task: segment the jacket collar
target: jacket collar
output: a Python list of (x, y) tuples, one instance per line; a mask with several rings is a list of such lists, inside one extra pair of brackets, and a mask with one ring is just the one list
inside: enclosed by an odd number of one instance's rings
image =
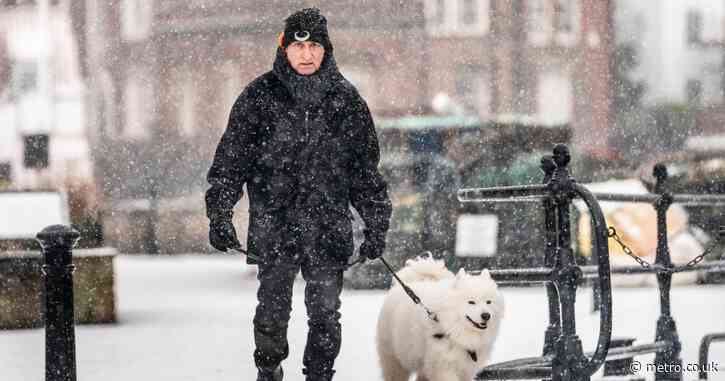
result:
[(315, 73), (311, 75), (305, 76), (296, 73), (289, 63), (283, 49), (281, 47), (277, 49), (276, 57), (273, 66), (273, 73), (283, 84), (297, 104), (306, 106), (306, 107), (318, 105), (326, 95), (342, 77), (338, 69), (333, 54), (326, 52), (322, 63), (319, 70)]

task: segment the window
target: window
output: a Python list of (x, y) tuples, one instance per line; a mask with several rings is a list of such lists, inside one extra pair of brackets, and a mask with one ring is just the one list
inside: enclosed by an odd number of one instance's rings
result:
[(179, 127), (180, 131), (183, 135), (190, 136), (194, 134), (195, 126), (196, 103), (197, 93), (195, 84), (191, 73), (188, 73), (185, 77), (183, 82), (181, 82), (181, 96), (179, 114)]
[(475, 26), (478, 22), (479, 16), (477, 8), (477, 0), (462, 0), (462, 6), (459, 7), (459, 12), (461, 24), (464, 26)]
[(527, 5), (527, 21), (528, 39), (530, 43), (540, 46), (546, 45), (552, 42), (562, 46), (572, 46), (578, 41), (578, 37), (580, 26), (580, 13), (579, 0), (528, 0)]
[(98, 123), (101, 123), (101, 129), (102, 133), (108, 136), (115, 137), (119, 135), (117, 118), (116, 117), (120, 108), (117, 102), (117, 91), (114, 85), (114, 83), (108, 71), (102, 69), (99, 74), (100, 95), (99, 108), (99, 116)]
[(555, 31), (563, 33), (569, 33), (573, 32), (574, 26), (574, 19), (573, 4), (572, 0), (556, 0), (554, 3), (554, 7)]
[(551, 32), (551, 24), (550, 13), (547, 8), (548, 2), (545, 0), (528, 0), (527, 4), (527, 34), (529, 42), (535, 45), (543, 45), (547, 43)]
[(480, 65), (460, 65), (457, 70), (455, 79), (456, 91), (456, 99), (460, 101), (464, 107), (466, 114), (474, 114), (484, 118), (489, 116), (490, 110), (491, 96), (489, 91), (491, 87), (486, 73)]
[(124, 94), (125, 112), (123, 135), (128, 138), (139, 138), (148, 136), (149, 120), (152, 115), (154, 115), (152, 91), (150, 87), (149, 81), (144, 81), (142, 77), (132, 76), (127, 81)]
[(450, 36), (454, 35), (467, 36), (483, 35), (488, 31), (489, 25), (489, 0), (426, 0), (427, 29), (432, 35), (443, 36)]
[(704, 13), (703, 14), (703, 28), (700, 37), (703, 42), (707, 44), (722, 44), (723, 40), (723, 31), (724, 31), (722, 19), (722, 13), (717, 11), (709, 11)]
[(457, 98), (463, 102), (467, 111), (475, 109), (476, 99), (476, 83), (477, 67), (470, 65), (461, 65), (456, 72), (455, 85)]
[(692, 9), (687, 12), (686, 18), (686, 25), (687, 43), (691, 45), (697, 44), (702, 42), (703, 26), (703, 14), (698, 10)]
[(434, 26), (438, 27), (443, 25), (445, 21), (446, 5), (445, 7), (446, 0), (435, 0), (435, 7), (433, 11), (433, 16), (431, 22)]
[(688, 79), (686, 85), (686, 92), (687, 100), (689, 104), (698, 106), (702, 104), (703, 92), (703, 85), (702, 81), (695, 79)]
[(561, 124), (570, 122), (573, 114), (573, 92), (571, 80), (566, 73), (552, 72), (541, 73), (538, 84), (537, 114), (539, 119), (542, 123), (549, 124)]
[(153, 0), (122, 0), (121, 5), (121, 16), (122, 36), (128, 40), (137, 40), (145, 38), (149, 35), (151, 27), (153, 4)]
[(12, 167), (10, 162), (0, 162), (0, 188), (4, 185), (6, 185), (12, 181)]
[(221, 90), (219, 93), (220, 110), (218, 113), (221, 119), (219, 121), (216, 127), (223, 129), (226, 127), (231, 109), (238, 96), (240, 95), (244, 86), (241, 80), (241, 66), (237, 61), (229, 60), (222, 64), (220, 72), (221, 72)]
[(25, 95), (33, 92), (37, 89), (38, 73), (38, 66), (36, 62), (32, 61), (14, 61), (11, 65), (11, 74), (9, 92), (10, 100), (18, 100)]
[[(179, 134), (187, 136), (194, 135), (196, 128), (197, 106), (198, 98), (195, 80), (194, 69), (190, 66), (179, 66), (171, 69), (170, 81), (173, 101), (172, 102), (176, 110), (176, 127)], [(225, 118), (229, 116), (228, 112), (231, 108), (231, 103), (225, 114)]]
[(578, 0), (555, 0), (553, 9), (554, 21), (554, 29), (556, 41), (559, 45), (568, 46), (574, 45), (577, 40), (579, 25), (579, 13)]

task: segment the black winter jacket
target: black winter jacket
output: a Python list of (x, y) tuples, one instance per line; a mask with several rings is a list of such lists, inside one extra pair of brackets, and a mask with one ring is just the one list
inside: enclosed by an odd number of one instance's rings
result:
[(308, 77), (299, 76), (291, 68), (282, 50), (278, 50), (273, 70), (257, 78), (246, 87), (233, 106), (227, 127), (218, 146), (207, 179), (211, 186), (206, 194), (207, 215), (212, 219), (230, 215), (246, 184), (250, 202), (250, 220), (247, 251), (267, 262), (281, 260), (298, 260), (304, 256), (326, 263), (346, 261), (353, 251), (350, 204), (358, 211), (370, 233), (383, 239), (389, 227), (391, 205), (387, 192), (387, 185), (378, 170), (379, 148), (373, 122), (368, 107), (355, 88), (338, 71), (332, 54), (327, 54), (318, 72)]

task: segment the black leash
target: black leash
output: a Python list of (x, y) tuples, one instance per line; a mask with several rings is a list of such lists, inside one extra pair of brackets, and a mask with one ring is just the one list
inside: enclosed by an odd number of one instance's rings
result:
[(429, 318), (437, 323), (438, 321), (437, 315), (429, 310), (422, 302), (419, 297), (415, 294), (413, 290), (409, 287), (400, 279), (396, 273), (384, 258), (381, 256), (379, 258), (388, 270), (403, 288), (406, 293), (412, 300), (416, 304), (420, 305), (424, 310)]

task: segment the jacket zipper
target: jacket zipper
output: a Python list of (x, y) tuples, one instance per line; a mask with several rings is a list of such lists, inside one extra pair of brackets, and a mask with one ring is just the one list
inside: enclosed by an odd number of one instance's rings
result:
[(309, 111), (305, 111), (305, 122), (304, 124), (306, 136), (306, 142), (309, 143), (309, 130), (308, 126), (309, 116)]

